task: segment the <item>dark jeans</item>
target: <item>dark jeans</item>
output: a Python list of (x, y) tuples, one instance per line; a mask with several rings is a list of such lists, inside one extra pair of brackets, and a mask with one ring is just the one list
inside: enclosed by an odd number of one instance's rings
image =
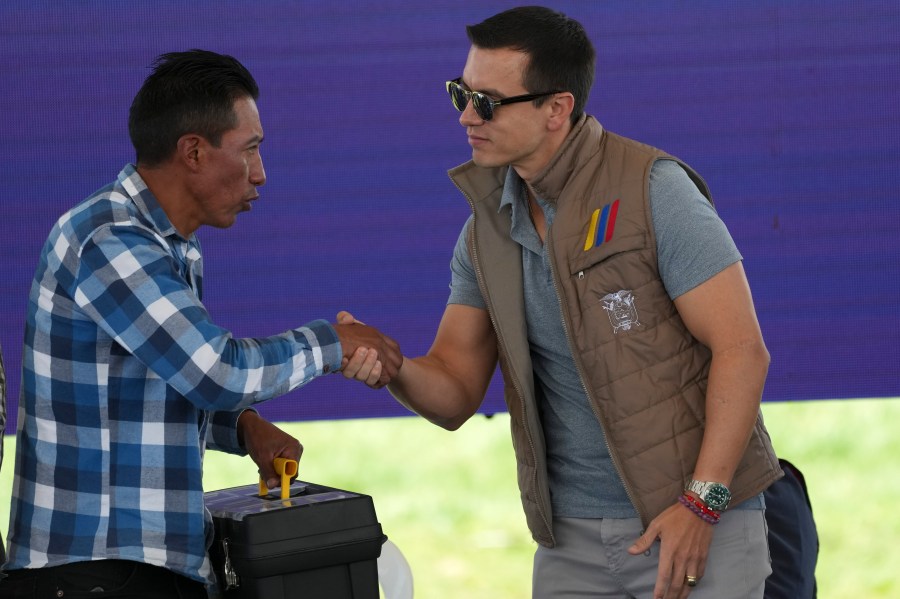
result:
[(7, 577), (0, 581), (0, 599), (202, 599), (208, 599), (204, 584), (190, 579), (163, 568), (135, 561), (121, 560), (98, 560), (73, 563), (52, 567), (6, 571)]

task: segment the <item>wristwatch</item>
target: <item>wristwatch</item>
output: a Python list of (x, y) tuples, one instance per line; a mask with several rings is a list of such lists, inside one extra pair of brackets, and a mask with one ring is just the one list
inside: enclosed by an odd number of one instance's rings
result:
[(726, 509), (732, 498), (730, 490), (723, 484), (716, 482), (712, 482), (691, 480), (685, 489), (698, 495), (700, 499), (711, 509), (718, 511), (722, 511)]

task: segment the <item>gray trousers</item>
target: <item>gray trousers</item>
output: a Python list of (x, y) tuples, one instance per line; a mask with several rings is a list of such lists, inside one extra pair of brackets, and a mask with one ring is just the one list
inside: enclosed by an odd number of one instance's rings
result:
[[(557, 546), (551, 549), (539, 545), (534, 558), (533, 583), (533, 599), (570, 599), (579, 598), (652, 599), (657, 576), (660, 545), (658, 541), (645, 554), (633, 556), (626, 551), (639, 537), (643, 528), (639, 519), (598, 519), (554, 518), (553, 525)], [(762, 599), (766, 577), (771, 573), (766, 524), (763, 510), (744, 509), (725, 512), (715, 528), (704, 577), (690, 594), (691, 599), (736, 599)]]

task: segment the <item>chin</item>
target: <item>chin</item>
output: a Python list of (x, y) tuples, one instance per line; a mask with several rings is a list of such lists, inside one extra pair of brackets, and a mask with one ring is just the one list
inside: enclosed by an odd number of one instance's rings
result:
[(501, 159), (480, 153), (477, 151), (473, 150), (472, 155), (472, 160), (477, 166), (485, 168), (491, 168), (496, 167), (505, 166), (509, 163)]
[(227, 229), (231, 227), (235, 224), (237, 220), (237, 215), (229, 219), (224, 219), (211, 225), (215, 228), (222, 229)]

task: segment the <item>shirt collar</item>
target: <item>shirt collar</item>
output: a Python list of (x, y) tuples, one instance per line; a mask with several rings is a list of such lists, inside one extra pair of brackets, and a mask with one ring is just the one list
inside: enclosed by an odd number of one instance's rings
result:
[(521, 208), (522, 200), (522, 192), (523, 182), (516, 172), (514, 168), (508, 167), (507, 171), (500, 203), (498, 208), (498, 212), (506, 206), (512, 206), (513, 214), (515, 216), (517, 205)]
[(165, 211), (137, 171), (135, 165), (128, 163), (120, 172), (118, 176), (118, 183), (124, 191), (134, 202), (140, 212), (153, 226), (164, 238), (174, 235), (184, 239), (171, 222)]
[[(535, 254), (541, 255), (543, 246), (533, 225), (527, 204), (527, 197), (524, 191), (526, 185), (511, 166), (507, 172), (502, 194), (498, 211), (507, 206), (511, 207), (510, 220), (510, 238)], [(538, 200), (540, 206), (544, 208), (544, 203)]]

